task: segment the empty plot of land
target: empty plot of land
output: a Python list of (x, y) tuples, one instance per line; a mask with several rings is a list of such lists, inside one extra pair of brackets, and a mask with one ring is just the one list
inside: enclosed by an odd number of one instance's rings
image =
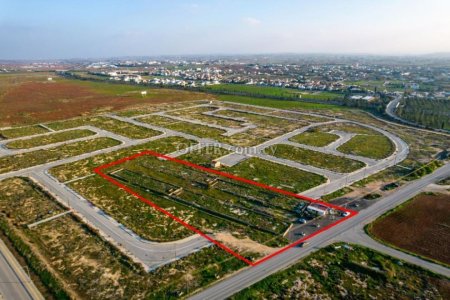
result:
[(0, 173), (4, 173), (22, 169), (70, 157), (114, 146), (121, 144), (119, 141), (109, 138), (97, 138), (94, 139), (72, 143), (48, 149), (44, 150), (38, 150), (21, 154), (0, 157)]
[(147, 138), (161, 134), (162, 133), (151, 129), (139, 126), (118, 120), (106, 117), (100, 116), (99, 117), (81, 118), (72, 119), (67, 121), (61, 121), (47, 124), (49, 128), (56, 130), (60, 130), (87, 125), (91, 125), (104, 130), (109, 131), (116, 134), (124, 136), (131, 139), (142, 139)]
[(35, 126), (16, 127), (12, 127), (14, 128), (0, 130), (0, 137), (6, 139), (10, 139), (39, 134), (48, 133), (49, 131), (43, 127), (38, 125), (33, 125)]
[(307, 132), (302, 133), (291, 138), (290, 139), (291, 141), (302, 144), (318, 147), (322, 147), (326, 146), (340, 138), (339, 137), (339, 136), (335, 134), (325, 132), (317, 131), (305, 131)]
[(60, 142), (68, 141), (81, 138), (90, 136), (95, 135), (95, 132), (88, 130), (68, 130), (70, 131), (58, 132), (47, 135), (40, 136), (27, 139), (16, 140), (6, 144), (6, 147), (13, 149), (25, 149), (47, 145)]
[(102, 238), (93, 230), (76, 218), (69, 215), (44, 223), (32, 229), (28, 229), (24, 225), (49, 215), (49, 211), (55, 213), (61, 209), (55, 201), (32, 184), (22, 179), (14, 178), (0, 182), (0, 210), (7, 214), (0, 219), (0, 228), (13, 243), (18, 253), (23, 256), (55, 299), (122, 299), (126, 298), (137, 299), (167, 299), (184, 295), (244, 266), (244, 263), (215, 247), (209, 247), (150, 273), (146, 272)]
[(174, 120), (167, 117), (155, 116), (151, 116), (149, 117), (142, 118), (138, 120), (140, 121), (158, 126), (162, 126), (166, 128), (194, 135), (200, 137), (216, 139), (220, 138), (226, 131), (220, 129), (209, 127), (204, 125), (200, 125), (187, 122)]
[(273, 146), (272, 146), (265, 150), (266, 153), (273, 156), (298, 162), (304, 164), (342, 173), (349, 173), (357, 170), (365, 166), (365, 164), (359, 161), (324, 153), (282, 144), (278, 144)]
[(366, 157), (376, 159), (382, 159), (387, 157), (393, 153), (395, 148), (393, 144), (389, 138), (383, 135), (356, 135), (351, 139), (347, 142), (337, 148), (337, 150), (343, 153)]
[(450, 244), (448, 241), (450, 234), (450, 195), (437, 194), (433, 195), (421, 194), (377, 220), (370, 227), (370, 233), (382, 240), (397, 247), (450, 265)]
[[(60, 120), (95, 113), (118, 110), (133, 106), (143, 106), (153, 104), (197, 100), (212, 98), (206, 94), (184, 91), (164, 89), (153, 89), (146, 86), (139, 86), (75, 80), (59, 78), (53, 73), (20, 73), (0, 75), (0, 101), (2, 109), (0, 111), (0, 126), (4, 126), (16, 124), (24, 124), (37, 123), (54, 120)], [(146, 90), (148, 94), (143, 97), (139, 91)], [(47, 81), (48, 76), (53, 77), (53, 81)]]

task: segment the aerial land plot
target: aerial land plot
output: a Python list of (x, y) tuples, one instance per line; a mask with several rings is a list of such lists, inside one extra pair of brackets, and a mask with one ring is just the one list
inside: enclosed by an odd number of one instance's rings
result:
[(68, 141), (85, 137), (91, 136), (96, 134), (95, 132), (88, 130), (70, 130), (62, 132), (57, 132), (50, 134), (32, 138), (26, 139), (16, 140), (6, 144), (5, 146), (10, 149), (25, 149), (47, 145), (62, 142)]
[[(309, 110), (313, 111), (316, 110), (322, 112), (329, 110), (331, 113), (342, 110), (349, 110), (349, 108), (343, 106), (337, 105), (317, 103), (311, 103), (303, 101), (289, 100), (278, 100), (265, 98), (249, 97), (242, 96), (224, 95), (217, 95), (216, 97), (218, 100), (238, 103), (279, 109), (302, 110)], [(242, 108), (242, 106), (238, 106)]]
[(281, 236), (296, 216), (295, 210), (308, 203), (294, 197), (290, 197), (216, 175), (172, 161), (163, 161), (151, 155), (145, 155), (122, 164), (108, 171), (108, 176), (136, 190), (156, 204), (183, 220), (189, 220), (189, 224), (206, 233), (218, 233), (222, 232), (231, 233), (241, 238), (249, 237), (253, 240), (263, 244), (270, 242), (276, 245), (283, 245)]
[[(145, 86), (140, 86), (114, 83), (85, 81), (61, 78), (53, 73), (34, 74), (30, 77), (30, 73), (16, 73), (12, 75), (0, 75), (0, 102), (2, 106), (0, 113), (0, 126), (5, 126), (17, 124), (30, 124), (65, 119), (102, 112), (120, 110), (141, 105), (155, 104), (210, 99), (214, 97), (206, 94), (186, 91), (163, 89), (156, 89)], [(143, 90), (147, 91), (147, 96), (140, 95)], [(47, 81), (48, 76), (53, 77), (53, 81)]]
[[(271, 253), (279, 253), (303, 241), (299, 239), (287, 247), (288, 241), (284, 236), (286, 232), (297, 219), (303, 216), (306, 209), (313, 200), (226, 173), (200, 166), (181, 160), (150, 151), (145, 151), (139, 154), (94, 169), (100, 176), (134, 196), (144, 203), (177, 222), (208, 239), (231, 254), (251, 265), (257, 264), (263, 260), (254, 260)], [(140, 224), (137, 230), (143, 227), (150, 230), (151, 236), (161, 232), (161, 238), (167, 239), (177, 231), (164, 228), (156, 228), (158, 224), (154, 223)], [(334, 214), (341, 210), (349, 212), (348, 219), (356, 213), (336, 206), (331, 206), (335, 211), (329, 213)], [(137, 210), (132, 216), (145, 222), (145, 216), (140, 217), (141, 211)], [(325, 230), (337, 222), (337, 220), (320, 230)], [(316, 205), (330, 206), (324, 203)]]
[(295, 136), (289, 139), (289, 140), (294, 142), (311, 146), (319, 147), (323, 147), (328, 145), (333, 142), (340, 138), (339, 137), (339, 136), (335, 134), (313, 130), (309, 130), (305, 132)]
[(302, 98), (307, 99), (327, 101), (330, 100), (336, 100), (343, 99), (343, 93), (323, 92), (301, 92), (295, 89), (284, 88), (274, 87), (270, 87), (250, 85), (226, 84), (220, 84), (218, 85), (214, 85), (208, 86), (204, 89), (207, 90), (225, 93), (232, 93), (245, 95), (246, 94), (254, 96), (267, 97), (267, 96), (271, 97), (288, 98), (298, 99)]
[(450, 292), (450, 284), (447, 279), (410, 264), (402, 263), (395, 259), (370, 249), (354, 245), (334, 244), (315, 252), (289, 268), (271, 275), (229, 298), (234, 300), (261, 299), (405, 299), (448, 299)]
[(376, 159), (381, 159), (385, 158), (389, 156), (394, 152), (395, 148), (393, 144), (389, 138), (383, 135), (356, 135), (347, 142), (335, 149), (343, 153), (366, 157)]
[(116, 112), (114, 114), (124, 117), (135, 117), (144, 115), (149, 114), (160, 111), (164, 111), (176, 109), (180, 109), (185, 107), (189, 107), (194, 105), (205, 104), (210, 102), (205, 100), (205, 101), (198, 100), (196, 101), (190, 101), (162, 103), (163, 104), (154, 105), (142, 104), (135, 107), (131, 107), (127, 109)]
[(203, 125), (200, 125), (182, 121), (171, 119), (167, 117), (155, 116), (151, 116), (138, 119), (140, 121), (158, 126), (163, 126), (163, 127), (188, 134), (191, 134), (198, 137), (203, 137), (207, 138), (218, 139), (221, 135), (225, 133), (225, 131), (220, 129), (215, 128)]
[(169, 112), (167, 114), (184, 118), (188, 119), (192, 119), (200, 121), (211, 124), (232, 128), (238, 128), (242, 127), (242, 121), (238, 121), (209, 115), (205, 115), (202, 113), (214, 111), (218, 107), (195, 107), (193, 108), (186, 108), (186, 109)]
[(37, 125), (32, 125), (34, 126), (16, 127), (11, 128), (7, 129), (4, 129), (0, 130), (0, 138), (9, 139), (17, 138), (22, 137), (40, 134), (46, 133), (50, 132), (48, 130), (41, 126)]
[(420, 194), (392, 211), (381, 217), (369, 226), (369, 232), (378, 239), (396, 247), (407, 251), (445, 264), (450, 266), (450, 245), (447, 241), (447, 237), (450, 236), (450, 196), (447, 194)]
[(54, 199), (43, 193), (32, 183), (18, 178), (12, 178), (0, 182), (0, 210), (6, 215), (0, 219), (0, 228), (16, 249), (18, 253), (24, 257), (31, 269), (41, 280), (46, 289), (45, 294), (50, 294), (56, 299), (121, 299), (125, 298), (138, 299), (166, 299), (183, 296), (245, 266), (246, 264), (217, 247), (208, 247), (149, 273), (145, 271), (103, 239), (92, 229), (70, 214), (29, 229), (23, 225), (48, 215), (48, 211), (60, 211), (61, 209)]
[[(250, 179), (271, 186), (297, 193), (304, 191), (326, 182), (325, 178), (319, 175), (269, 161), (255, 157), (251, 157), (231, 167), (227, 167), (221, 166), (220, 169), (226, 172), (231, 173), (237, 176)], [(206, 167), (212, 167), (213, 160), (232, 152), (218, 147), (206, 147), (191, 152), (179, 158)]]
[(46, 126), (55, 130), (60, 130), (72, 128), (81, 126), (86, 125), (91, 125), (104, 130), (109, 131), (116, 134), (124, 136), (131, 139), (142, 139), (152, 137), (161, 134), (161, 132), (157, 131), (147, 128), (139, 126), (122, 121), (102, 116), (97, 117), (83, 118), (79, 118), (73, 119), (66, 121), (60, 121), (48, 124)]
[(382, 134), (377, 131), (367, 127), (352, 123), (338, 122), (339, 123), (334, 123), (325, 125), (317, 128), (320, 130), (325, 131), (337, 130), (356, 134), (375, 135), (380, 135)]
[(15, 155), (6, 156), (0, 157), (0, 173), (4, 173), (22, 169), (59, 160), (70, 157), (90, 152), (115, 146), (120, 144), (119, 141), (109, 138), (97, 138), (92, 140), (81, 141), (63, 145), (56, 147), (43, 150), (38, 150)]
[(332, 120), (332, 118), (319, 116), (312, 115), (306, 114), (308, 113), (303, 114), (299, 113), (284, 111), (276, 110), (274, 111), (269, 113), (270, 115), (288, 118), (300, 120), (305, 120), (305, 121), (314, 123), (317, 122), (324, 122)]
[(169, 153), (195, 145), (195, 141), (190, 140), (180, 137), (169, 137), (167, 138), (163, 138), (115, 151), (109, 153), (96, 155), (88, 158), (71, 163), (58, 166), (50, 169), (50, 173), (60, 181), (64, 182), (87, 176), (94, 174), (93, 169), (94, 167), (114, 161), (120, 158), (141, 152), (145, 150), (153, 150), (162, 153)]
[(349, 173), (358, 170), (366, 165), (362, 162), (346, 158), (302, 148), (292, 146), (290, 145), (278, 144), (273, 146), (272, 146), (265, 150), (266, 153), (273, 156), (298, 162), (304, 164), (336, 172), (345, 173)]

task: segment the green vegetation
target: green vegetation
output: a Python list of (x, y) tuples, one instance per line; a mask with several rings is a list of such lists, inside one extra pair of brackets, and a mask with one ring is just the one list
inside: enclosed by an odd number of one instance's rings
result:
[(328, 194), (321, 197), (321, 199), (325, 201), (329, 201), (343, 196), (353, 191), (353, 189), (349, 187), (345, 187), (338, 190)]
[(205, 91), (209, 91), (217, 93), (230, 94), (241, 96), (255, 97), (266, 98), (293, 99), (297, 100), (299, 99), (328, 101), (333, 100), (341, 100), (345, 97), (342, 93), (324, 92), (302, 92), (294, 89), (275, 87), (269, 87), (248, 85), (236, 84), (222, 84), (218, 85), (214, 85), (208, 86), (204, 88)]
[[(325, 178), (319, 175), (294, 168), (284, 165), (275, 163), (255, 157), (252, 157), (241, 162), (232, 167), (222, 167), (223, 171), (245, 178), (260, 182), (265, 184), (298, 193), (309, 189), (326, 182)], [(203, 166), (210, 167), (213, 159), (223, 156), (232, 152), (225, 149), (216, 147), (206, 147), (181, 156), (180, 158)]]
[(59, 132), (37, 137), (27, 139), (17, 140), (6, 144), (6, 148), (7, 147), (11, 149), (25, 149), (47, 145), (55, 143), (73, 140), (94, 135), (96, 133), (89, 130), (68, 130), (70, 131)]
[(35, 126), (18, 127), (14, 127), (9, 129), (4, 129), (0, 130), (0, 138), (10, 139), (28, 136), (46, 133), (50, 132), (49, 131), (43, 127), (38, 125), (33, 125)]
[(0, 210), (5, 214), (0, 221), (0, 228), (11, 241), (18, 252), (25, 258), (28, 265), (40, 278), (56, 299), (146, 299), (170, 299), (182, 297), (199, 288), (209, 284), (240, 268), (244, 267), (245, 263), (231, 256), (223, 250), (216, 247), (205, 248), (187, 257), (148, 273), (99, 236), (96, 232), (72, 215), (67, 215), (40, 225), (32, 229), (22, 226), (28, 220), (32, 221), (38, 219), (40, 215), (50, 209), (55, 210), (58, 206), (51, 197), (41, 192), (30, 182), (17, 178), (13, 178), (0, 182)]
[(163, 138), (153, 141), (104, 154), (101, 154), (71, 163), (58, 166), (50, 169), (50, 173), (58, 179), (59, 181), (64, 182), (86, 176), (93, 175), (93, 169), (99, 166), (149, 149), (157, 152), (166, 154), (195, 145), (195, 141), (186, 139), (181, 137), (169, 137), (167, 138)]
[(326, 146), (335, 141), (339, 138), (339, 136), (335, 134), (330, 133), (311, 130), (312, 131), (307, 131), (291, 138), (289, 139), (294, 142), (317, 147), (322, 147)]
[(49, 127), (55, 130), (60, 130), (72, 128), (81, 126), (86, 125), (91, 125), (110, 132), (120, 135), (124, 136), (131, 139), (142, 139), (152, 137), (162, 133), (151, 129), (139, 126), (118, 120), (101, 116), (97, 117), (83, 118), (78, 118), (65, 121), (60, 121), (48, 124), (48, 128)]
[(266, 107), (270, 107), (280, 109), (305, 110), (344, 110), (348, 108), (342, 106), (336, 105), (316, 103), (311, 103), (293, 100), (279, 100), (263, 98), (249, 97), (240, 96), (224, 95), (218, 95), (216, 99), (223, 101), (235, 102), (240, 103), (252, 105), (256, 105)]
[(410, 99), (403, 99), (400, 104), (398, 108), (396, 113), (401, 117), (405, 119), (422, 125), (428, 127), (439, 129), (450, 130), (450, 100), (440, 99), (433, 100), (431, 99), (424, 99), (412, 98)]
[(337, 148), (337, 150), (343, 153), (366, 157), (376, 159), (381, 159), (385, 158), (389, 156), (393, 153), (395, 148), (393, 144), (389, 138), (383, 135), (356, 135), (351, 139), (347, 142)]
[(350, 247), (342, 244), (337, 244), (329, 246), (310, 255), (298, 263), (284, 270), (272, 275), (231, 297), (236, 300), (253, 299), (308, 299), (312, 298), (323, 299), (385, 299), (402, 297), (406, 299), (426, 298), (435, 299), (446, 299), (450, 293), (447, 279), (415, 266), (407, 264), (373, 250), (354, 245)]
[(266, 153), (273, 156), (295, 161), (304, 164), (330, 170), (335, 172), (348, 173), (355, 171), (365, 166), (365, 164), (359, 161), (352, 160), (347, 158), (319, 152), (283, 144), (277, 144), (279, 145), (274, 145), (265, 150)]
[(0, 158), (0, 173), (4, 173), (22, 169), (59, 160), (70, 157), (98, 150), (115, 146), (120, 144), (120, 142), (116, 140), (108, 138), (98, 138), (94, 139), (72, 143), (44, 150), (38, 150), (21, 154), (6, 156)]
[(408, 173), (404, 178), (406, 181), (410, 181), (415, 180), (432, 173), (438, 168), (442, 166), (443, 165), (442, 161), (434, 160), (427, 164), (418, 164), (418, 165), (414, 167), (413, 171)]
[(226, 168), (225, 171), (230, 172), (238, 176), (254, 180), (269, 185), (297, 193), (304, 191), (326, 182), (325, 178), (319, 175), (283, 165), (275, 163), (258, 158), (250, 158), (230, 168)]
[(225, 131), (223, 130), (207, 126), (195, 124), (187, 122), (179, 121), (171, 119), (167, 117), (162, 117), (154, 118), (157, 116), (152, 116), (146, 117), (139, 119), (139, 121), (159, 126), (163, 126), (166, 128), (194, 135), (194, 136), (206, 138), (219, 139)]

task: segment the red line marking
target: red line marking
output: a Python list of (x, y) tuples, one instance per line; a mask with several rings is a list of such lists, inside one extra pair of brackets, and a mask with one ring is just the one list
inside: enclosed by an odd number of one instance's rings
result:
[[(227, 252), (251, 266), (255, 266), (289, 249), (294, 247), (323, 232), (356, 215), (359, 212), (319, 200), (300, 195), (287, 191), (266, 185), (259, 182), (236, 176), (232, 174), (204, 167), (190, 162), (175, 158), (151, 150), (147, 150), (97, 167), (92, 170), (106, 180), (134, 196), (144, 203), (150, 206), (166, 215), (182, 225), (210, 241)], [(183, 165), (210, 173), (263, 188), (274, 192), (304, 200), (313, 203), (317, 203), (340, 211), (349, 212), (348, 216), (326, 226), (317, 231), (290, 244), (280, 249), (273, 253), (253, 262), (242, 256), (216, 240), (207, 235), (195, 227), (191, 225), (142, 196), (132, 189), (114, 179), (102, 171), (113, 166), (119, 165), (145, 155), (149, 155), (178, 163)]]

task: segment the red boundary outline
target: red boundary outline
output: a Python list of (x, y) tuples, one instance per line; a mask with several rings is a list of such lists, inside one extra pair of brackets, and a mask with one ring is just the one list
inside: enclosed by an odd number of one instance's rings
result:
[[(321, 201), (280, 189), (263, 184), (255, 181), (240, 177), (224, 172), (208, 168), (186, 161), (175, 158), (149, 150), (146, 150), (128, 157), (123, 158), (107, 164), (94, 168), (94, 172), (113, 184), (136, 197), (141, 201), (163, 213), (182, 225), (200, 235), (224, 250), (251, 266), (255, 266), (285, 251), (298, 245), (307, 240), (356, 215), (358, 212), (346, 208)], [(253, 185), (285, 195), (295, 197), (313, 203), (318, 203), (337, 210), (350, 213), (349, 215), (339, 220), (324, 227), (317, 231), (294, 242), (284, 247), (273, 253), (253, 262), (240, 255), (221, 243), (202, 232), (149, 200), (145, 198), (130, 188), (122, 184), (104, 173), (102, 170), (118, 165), (145, 155), (149, 155), (171, 161), (193, 168), (249, 184)]]

